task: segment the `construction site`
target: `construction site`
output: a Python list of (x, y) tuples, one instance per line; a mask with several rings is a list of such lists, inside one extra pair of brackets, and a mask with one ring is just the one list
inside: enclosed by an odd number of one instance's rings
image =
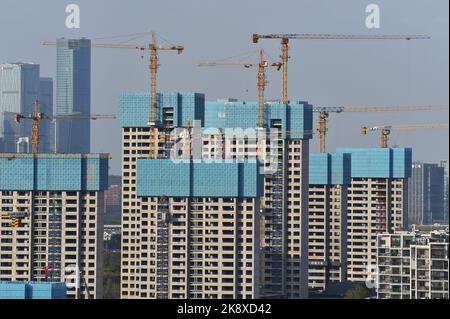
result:
[[(225, 58), (197, 63), (200, 72), (212, 72), (220, 68), (254, 72), (254, 98), (248, 101), (234, 98), (210, 99), (203, 92), (163, 92), (158, 89), (160, 74), (177, 67), (164, 61), (165, 54), (185, 54), (185, 45), (171, 43), (155, 32), (111, 36), (111, 43), (83, 38), (42, 42), (44, 47), (56, 48), (57, 64), (56, 104), (55, 112), (48, 107), (51, 103), (39, 89), (25, 107), (8, 109), (2, 145), (0, 157), (0, 297), (26, 299), (39, 283), (55, 284), (45, 287), (48, 298), (95, 299), (103, 298), (103, 248), (105, 204), (111, 154), (91, 152), (91, 121), (119, 120), (121, 140), (111, 138), (106, 144), (120, 144), (121, 200), (120, 299), (303, 299), (329, 296), (336, 288), (367, 284), (382, 259), (383, 263), (383, 291), (369, 286), (366, 293), (375, 298), (448, 298), (448, 227), (439, 233), (439, 252), (426, 255), (430, 240), (420, 247), (420, 240), (406, 232), (411, 226), (408, 211), (414, 149), (391, 143), (392, 136), (414, 132), (441, 131), (448, 135), (448, 118), (439, 123), (407, 123), (402, 120), (406, 114), (422, 115), (448, 111), (448, 104), (372, 105), (350, 105), (324, 106), (291, 97), (288, 71), (297, 56), (291, 53), (293, 48), (307, 42), (319, 41), (333, 50), (335, 43), (391, 43), (414, 42), (425, 47), (432, 36), (425, 34), (384, 34), (254, 33), (248, 35), (248, 45), (257, 50)], [(111, 51), (137, 52), (144, 61), (148, 90), (141, 93), (123, 92), (118, 98), (118, 114), (93, 114), (90, 107), (91, 83), (91, 51), (106, 55)], [(328, 138), (340, 134), (329, 127), (332, 120), (352, 114), (392, 114), (394, 123), (357, 123), (360, 129), (353, 135), (366, 136), (378, 134), (378, 147), (356, 147), (353, 143), (330, 150)], [(421, 252), (420, 263), (434, 262), (422, 277), (419, 265), (407, 276), (417, 281), (417, 286), (406, 285), (398, 272), (394, 284), (389, 276), (394, 268), (396, 255), (386, 255), (397, 238), (415, 238), (413, 249)], [(278, 58), (273, 60), (263, 44), (279, 41)], [(0, 84), (3, 70), (10, 77), (9, 71), (30, 67), (20, 63), (0, 67)], [(276, 82), (281, 89), (277, 98), (268, 98), (268, 89)], [(57, 283), (73, 280), (77, 283), (63, 292)], [(0, 85), (0, 106), (6, 90)], [(134, 44), (135, 39), (146, 39), (144, 44)], [(424, 292), (432, 284), (434, 293)], [(410, 253), (409, 243), (401, 248)], [(318, 151), (313, 151), (313, 142), (318, 144)], [(126, 77), (114, 80), (126, 82)]]

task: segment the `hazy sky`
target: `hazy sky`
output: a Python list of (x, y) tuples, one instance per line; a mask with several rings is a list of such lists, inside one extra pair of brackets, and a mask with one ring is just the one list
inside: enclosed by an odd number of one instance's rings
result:
[[(200, 68), (196, 66), (200, 61), (220, 59), (263, 47), (274, 60), (279, 56), (279, 41), (273, 40), (264, 41), (257, 45), (251, 43), (251, 33), (333, 33), (356, 34), (430, 34), (433, 38), (427, 41), (362, 42), (332, 41), (291, 41), (289, 76), (289, 99), (294, 100), (306, 100), (317, 106), (371, 106), (448, 104), (449, 67), (448, 18), (449, 0), (270, 0), (71, 0), (0, 0), (0, 62), (33, 62), (41, 64), (41, 75), (55, 77), (56, 51), (54, 47), (44, 47), (40, 43), (60, 37), (78, 37), (99, 38), (155, 30), (173, 43), (185, 45), (186, 52), (178, 57), (175, 53), (161, 54), (158, 91), (204, 92), (209, 100), (226, 97), (256, 100), (256, 73), (249, 70), (232, 68)], [(149, 87), (147, 61), (132, 51), (95, 49), (92, 55), (92, 113), (118, 114), (118, 97), (121, 92), (147, 92)], [(333, 152), (336, 147), (377, 147), (379, 142), (378, 134), (362, 137), (358, 129), (365, 125), (378, 125), (448, 123), (448, 111), (436, 112), (341, 114), (331, 115), (328, 139), (328, 149)], [(393, 132), (390, 144), (413, 147), (414, 160), (437, 161), (449, 158), (448, 130), (423, 130), (412, 132)], [(112, 173), (119, 174), (121, 137), (119, 125), (111, 120), (93, 123), (93, 152), (112, 152)], [(81, 9), (81, 29), (70, 30), (65, 27), (65, 6), (71, 3), (77, 3)], [(377, 3), (381, 9), (381, 29), (370, 30), (365, 27), (365, 7), (371, 3)], [(268, 75), (267, 99), (277, 99), (280, 94), (280, 75), (271, 69)], [(318, 151), (317, 139), (313, 140), (312, 151)], [(117, 42), (114, 38), (96, 42)]]

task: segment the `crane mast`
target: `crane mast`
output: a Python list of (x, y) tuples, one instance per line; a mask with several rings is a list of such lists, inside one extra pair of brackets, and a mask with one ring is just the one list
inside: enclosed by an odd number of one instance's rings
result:
[(149, 66), (150, 72), (150, 91), (151, 95), (150, 100), (150, 126), (154, 126), (156, 121), (156, 83), (157, 79), (158, 61), (158, 53), (156, 41), (156, 37), (155, 33), (152, 33), (152, 42), (150, 46), (150, 58), (149, 56), (150, 62)]
[(288, 66), (289, 52), (288, 54), (289, 48), (289, 39), (285, 38), (282, 38), (281, 43), (281, 50), (282, 72), (282, 86), (281, 91), (282, 89), (281, 96), (281, 104), (288, 104), (287, 87)]
[(32, 122), (32, 152), (34, 155), (38, 154), (39, 149), (40, 135), (40, 129), (39, 122), (43, 117), (43, 113), (39, 113), (39, 102), (37, 98), (35, 100), (33, 113), (30, 118), (31, 118)]
[(258, 69), (257, 83), (258, 91), (258, 128), (263, 128), (264, 122), (264, 104), (265, 94), (266, 78), (265, 69), (267, 65), (267, 63), (264, 59), (263, 50), (260, 50), (260, 59)]
[(317, 131), (319, 136), (320, 149), (320, 153), (325, 153), (326, 151), (326, 143), (327, 125), (329, 114), (328, 112), (321, 112), (319, 115), (319, 123)]

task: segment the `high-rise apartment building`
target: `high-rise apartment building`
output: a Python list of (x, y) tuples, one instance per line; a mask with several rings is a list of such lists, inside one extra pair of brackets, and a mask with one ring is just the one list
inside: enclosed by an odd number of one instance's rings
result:
[[(27, 115), (33, 113), (33, 106), (36, 98), (40, 99), (40, 107), (39, 111), (49, 115), (53, 115), (53, 94), (52, 79), (48, 78), (40, 78), (40, 66), (37, 64), (23, 63), (12, 63), (8, 64), (0, 64), (0, 152), (17, 152), (20, 138), (28, 144), (31, 133), (31, 121), (23, 121), (19, 124), (15, 123), (12, 118), (13, 114), (18, 113)], [(40, 150), (47, 153), (51, 148), (50, 121), (42, 121), (41, 126), (41, 135)], [(31, 149), (31, 145), (26, 145), (24, 149)]]
[[(307, 296), (308, 242), (308, 228), (307, 224), (309, 135), (304, 133), (312, 129), (312, 106), (306, 103), (298, 102), (286, 106), (275, 103), (265, 106), (265, 130), (255, 130), (258, 117), (257, 104), (234, 101), (218, 101), (205, 104), (203, 94), (157, 94), (158, 132), (155, 136), (157, 144), (150, 143), (149, 112), (149, 94), (126, 94), (121, 97), (121, 123), (123, 130), (122, 287), (122, 298), (256, 298), (268, 296), (299, 298)], [(181, 139), (182, 143), (175, 153), (185, 160), (181, 163), (174, 163), (169, 157), (173, 145)], [(255, 132), (267, 131), (268, 128), (277, 129), (272, 139), (267, 136), (257, 141)], [(191, 128), (175, 135), (170, 134), (171, 129), (178, 127)], [(272, 152), (276, 154), (273, 163), (265, 162)], [(266, 174), (263, 168), (271, 164), (273, 171)]]
[(444, 177), (445, 169), (437, 164), (433, 164), (418, 162), (412, 163), (412, 175), (409, 184), (409, 224), (426, 224), (441, 223), (445, 221), (444, 211), (445, 193), (444, 191), (445, 183)]
[(376, 264), (376, 244), (377, 236), (386, 232), (391, 233), (396, 230), (403, 229), (407, 226), (408, 200), (408, 179), (411, 175), (412, 150), (408, 148), (337, 148), (336, 153), (347, 153), (351, 155), (351, 182), (348, 188), (347, 208), (348, 212), (347, 222), (347, 245), (348, 281), (365, 281), (372, 272)]
[(38, 281), (69, 282), (78, 278), (79, 286), (67, 289), (68, 298), (101, 298), (103, 271), (102, 267), (104, 192), (108, 186), (108, 167), (109, 155), (79, 154), (66, 155), (56, 154), (42, 154), (38, 155), (5, 153), (0, 155), (0, 281)]
[[(91, 111), (91, 55), (90, 40), (86, 39), (58, 39), (57, 44), (56, 109), (56, 115), (69, 115), (73, 114), (90, 115)], [(89, 120), (57, 120), (56, 125), (57, 136), (56, 140), (58, 153), (90, 153), (90, 146), (91, 126)]]
[[(260, 258), (261, 284), (261, 297), (296, 298), (308, 298), (308, 184), (309, 141), (312, 137), (312, 106), (306, 102), (292, 102), (287, 105), (276, 103), (266, 103), (264, 110), (264, 130), (256, 130), (253, 138), (233, 138), (233, 134), (239, 135), (240, 130), (252, 132), (257, 127), (258, 111), (257, 103), (240, 102), (235, 100), (224, 100), (206, 103), (205, 124), (206, 128), (220, 128), (225, 132), (223, 140), (219, 140), (219, 145), (225, 145), (225, 157), (240, 158), (259, 158), (264, 164), (264, 193), (261, 199), (261, 233), (260, 238), (261, 254)], [(209, 140), (203, 144), (217, 141), (217, 136), (211, 134)], [(265, 132), (265, 138), (257, 138), (261, 132)], [(216, 151), (217, 147), (211, 145), (208, 149)], [(229, 129), (236, 131), (230, 133), (226, 134)]]
[(309, 171), (309, 288), (315, 291), (326, 291), (330, 283), (341, 283), (347, 281), (347, 215), (348, 186), (351, 181), (351, 154), (310, 153)]
[[(250, 299), (259, 298), (259, 204), (258, 198), (262, 192), (262, 181), (259, 177), (257, 162), (229, 163), (218, 164), (189, 162), (183, 163), (174, 163), (169, 159), (137, 159), (137, 192), (141, 200), (141, 231), (144, 235), (141, 239), (140, 286), (140, 297), (156, 298), (233, 299)], [(205, 179), (211, 179), (216, 182), (205, 183)]]
[(448, 227), (425, 227), (419, 226), (410, 231), (397, 231), (392, 234), (382, 234), (378, 237), (377, 244), (377, 258), (378, 272), (377, 279), (378, 283), (377, 294), (379, 299), (449, 299), (449, 265), (448, 252), (449, 238)]
[[(158, 266), (155, 253), (149, 254), (149, 248), (155, 249), (166, 248), (165, 243), (150, 241), (149, 236), (157, 236), (156, 230), (160, 217), (148, 211), (149, 207), (147, 202), (144, 212), (142, 198), (137, 195), (137, 160), (141, 158), (146, 159), (150, 158), (150, 130), (149, 126), (150, 108), (150, 99), (148, 94), (123, 94), (120, 99), (120, 122), (122, 129), (122, 222), (121, 297), (126, 299), (133, 298), (156, 298), (163, 293), (167, 296), (166, 289), (156, 291), (156, 266)], [(204, 112), (204, 96), (199, 94), (174, 94), (157, 94), (158, 118), (162, 119), (162, 112), (164, 112), (167, 126), (172, 127), (187, 126), (188, 116), (192, 120), (202, 120)], [(157, 147), (163, 153), (164, 132), (161, 132)], [(183, 275), (179, 270), (170, 271), (176, 276), (188, 276), (186, 268)], [(168, 273), (163, 279), (168, 286)], [(187, 267), (186, 259), (181, 266)], [(155, 203), (150, 208), (155, 210)], [(150, 234), (148, 227), (153, 227)], [(182, 114), (181, 109), (187, 109)], [(168, 124), (173, 121), (172, 125)]]

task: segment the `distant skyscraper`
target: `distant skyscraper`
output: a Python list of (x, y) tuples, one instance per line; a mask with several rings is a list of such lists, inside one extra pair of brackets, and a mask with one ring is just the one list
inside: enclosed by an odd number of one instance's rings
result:
[(444, 168), (444, 223), (447, 224), (449, 223), (449, 184), (450, 180), (449, 173), (449, 165), (448, 161), (441, 161), (439, 166)]
[(412, 164), (412, 177), (409, 182), (409, 224), (426, 224), (441, 223), (445, 220), (444, 213), (444, 169), (437, 164), (432, 164), (417, 162)]
[[(53, 78), (40, 78), (40, 111), (47, 115), (53, 115)], [(53, 151), (54, 145), (54, 133), (52, 129), (53, 126), (51, 121), (47, 120), (40, 122), (40, 137), (41, 135), (40, 152), (43, 153), (49, 153)]]
[[(86, 39), (59, 39), (57, 42), (57, 68), (56, 91), (56, 114), (61, 115), (78, 114), (89, 115), (91, 111), (91, 57), (90, 40)], [(61, 153), (90, 153), (90, 131), (91, 129), (89, 120), (66, 120), (57, 122), (57, 137), (56, 141), (57, 145), (57, 151)]]
[(31, 125), (30, 121), (23, 121), (19, 126), (13, 121), (11, 115), (14, 113), (31, 114), (35, 98), (39, 97), (40, 83), (40, 68), (38, 64), (18, 63), (13, 63), (9, 64), (0, 64), (0, 151), (5, 152), (16, 152), (16, 143), (19, 137), (31, 136)]

